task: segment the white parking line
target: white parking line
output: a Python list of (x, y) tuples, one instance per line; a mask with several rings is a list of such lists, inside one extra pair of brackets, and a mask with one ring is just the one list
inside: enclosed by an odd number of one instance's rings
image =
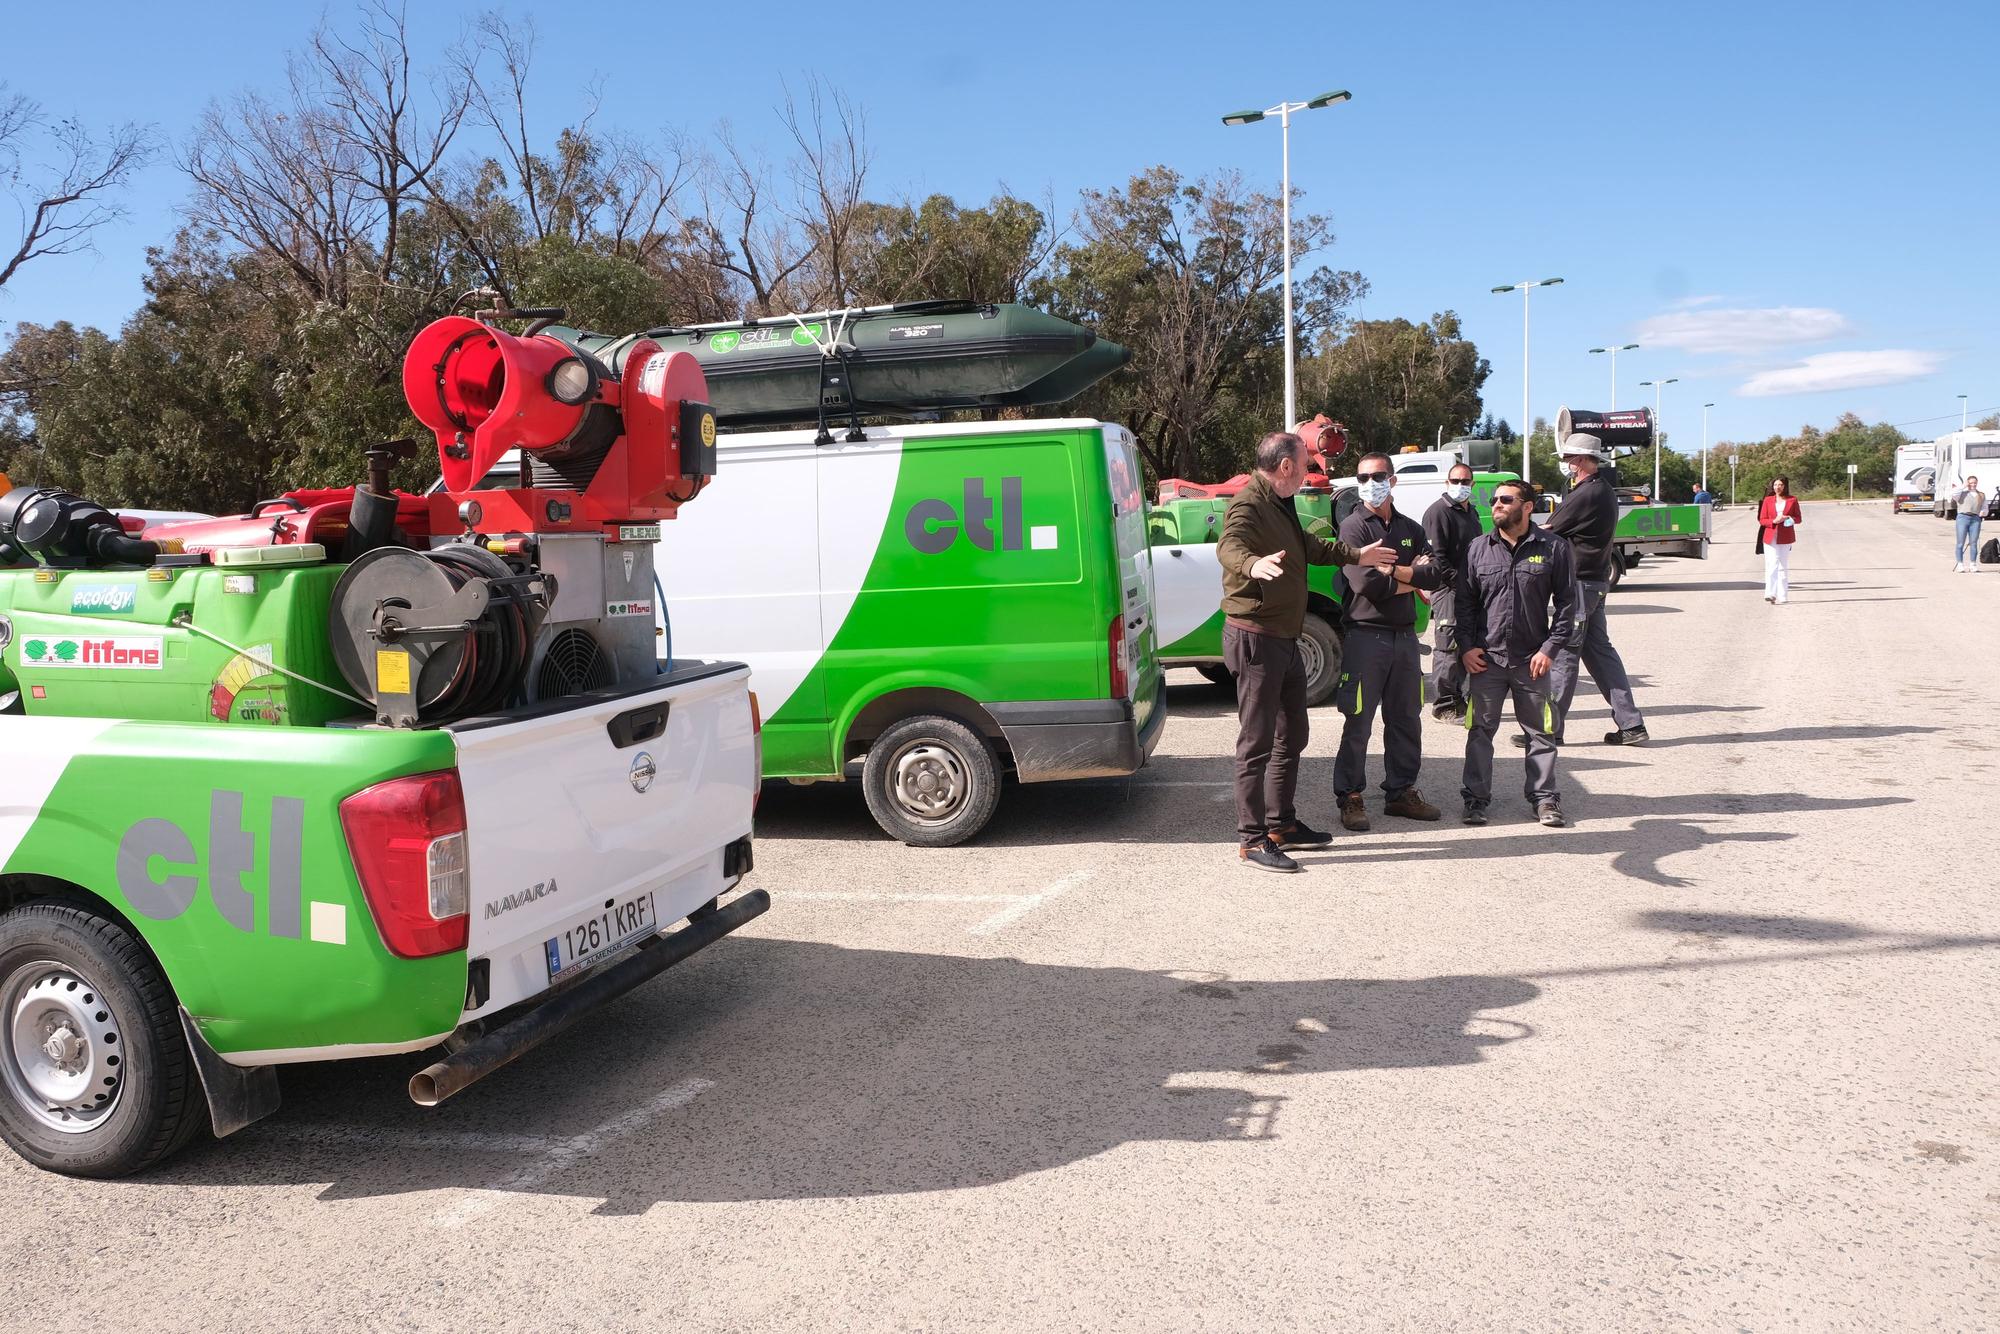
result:
[(684, 1105), (714, 1085), (713, 1081), (690, 1077), (671, 1086), (641, 1106), (589, 1132), (565, 1139), (553, 1139), (540, 1159), (490, 1187), (481, 1190), (432, 1216), (432, 1226), (454, 1230), (490, 1211), (507, 1195), (535, 1189), (581, 1158), (587, 1157), (611, 1142), (640, 1129), (658, 1115)]
[(994, 934), (1039, 907), (1090, 880), (1095, 873), (1086, 870), (1075, 872), (1053, 883), (1035, 895), (1021, 897), (1017, 901), (970, 928), (970, 934), (981, 936)]

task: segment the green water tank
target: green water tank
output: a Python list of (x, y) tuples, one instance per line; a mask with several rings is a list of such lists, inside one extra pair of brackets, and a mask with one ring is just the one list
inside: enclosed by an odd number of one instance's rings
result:
[(345, 566), (327, 563), (319, 547), (305, 546), (216, 553), (224, 565), (76, 571), (40, 569), (0, 573), (0, 611), (9, 627), (0, 657), (0, 694), (19, 689), (22, 705), (30, 715), (113, 718), (229, 725), (318, 725), (362, 711), (336, 691), (345, 687), (329, 650), (327, 627), (330, 592)]

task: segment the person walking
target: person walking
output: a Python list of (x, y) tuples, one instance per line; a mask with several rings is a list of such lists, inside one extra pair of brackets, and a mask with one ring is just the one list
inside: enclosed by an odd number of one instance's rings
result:
[[(1573, 633), (1576, 643), (1564, 645), (1553, 666), (1552, 688), (1556, 697), (1555, 736), (1560, 745), (1581, 669), (1585, 669), (1611, 708), (1614, 727), (1602, 737), (1607, 745), (1643, 745), (1650, 737), (1637, 704), (1626, 668), (1609, 635), (1606, 602), (1610, 591), (1619, 509), (1616, 494), (1600, 469), (1611, 460), (1599, 437), (1581, 432), (1571, 434), (1559, 445), (1560, 464), (1573, 481), (1569, 491), (1547, 524), (1548, 530), (1569, 542), (1580, 588)], [(1529, 744), (1525, 733), (1514, 738), (1517, 745)]]
[(1491, 798), (1493, 740), (1505, 702), (1511, 694), (1516, 720), (1529, 740), (1525, 760), (1525, 794), (1541, 825), (1560, 828), (1565, 822), (1555, 779), (1557, 707), (1550, 693), (1554, 663), (1572, 637), (1579, 596), (1574, 549), (1568, 541), (1530, 522), (1535, 494), (1526, 483), (1512, 479), (1497, 486), (1491, 502), (1495, 529), (1472, 543), (1454, 588), (1462, 659), (1467, 672), (1466, 746), (1461, 793), (1465, 825), (1485, 825)]
[(1979, 540), (1987, 503), (1987, 496), (1978, 489), (1978, 477), (1968, 476), (1965, 486), (1954, 499), (1953, 504), (1956, 511), (1956, 525), (1953, 572), (1978, 573)]
[(1377, 546), (1393, 553), (1393, 565), (1355, 564), (1345, 570), (1343, 663), (1333, 700), (1345, 716), (1334, 769), (1334, 787), (1343, 827), (1356, 833), (1372, 827), (1363, 799), (1367, 748), (1377, 710), (1382, 713), (1385, 755), (1384, 814), (1424, 821), (1436, 821), (1441, 815), (1415, 788), (1421, 764), (1422, 665), (1415, 630), (1415, 590), (1436, 590), (1443, 584), (1443, 567), (1431, 559), (1423, 527), (1392, 507), (1395, 474), (1389, 456), (1374, 452), (1361, 458), (1356, 471), (1360, 503), (1340, 527), (1341, 541), (1357, 551)]
[(1759, 540), (1765, 563), (1765, 600), (1775, 606), (1787, 603), (1789, 587), (1789, 562), (1798, 524), (1802, 522), (1802, 512), (1799, 502), (1790, 494), (1788, 477), (1780, 475), (1769, 481), (1758, 512)]
[(1257, 448), (1254, 475), (1227, 507), (1218, 552), (1222, 572), (1225, 664), (1236, 680), (1239, 716), (1235, 776), (1239, 861), (1246, 866), (1279, 873), (1302, 870), (1286, 851), (1327, 846), (1330, 836), (1298, 821), (1295, 809), (1298, 764), (1308, 739), (1305, 665), (1298, 648), (1307, 602), (1306, 564), (1394, 566), (1396, 554), (1379, 544), (1359, 550), (1304, 532), (1293, 499), (1306, 477), (1307, 459), (1300, 436), (1274, 431)]
[(1468, 464), (1456, 463), (1449, 469), (1445, 491), (1425, 512), (1423, 527), (1433, 558), (1444, 571), (1445, 585), (1429, 599), (1434, 634), (1430, 700), (1434, 718), (1456, 722), (1463, 710), (1465, 673), (1454, 641), (1456, 571), (1462, 567), (1467, 548), (1482, 534), (1482, 525), (1471, 498), (1474, 472)]

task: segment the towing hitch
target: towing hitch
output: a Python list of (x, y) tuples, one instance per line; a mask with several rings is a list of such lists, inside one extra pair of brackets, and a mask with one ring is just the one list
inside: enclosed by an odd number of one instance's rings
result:
[(410, 1097), (421, 1106), (434, 1106), (509, 1063), (602, 1006), (632, 990), (767, 911), (771, 902), (765, 889), (755, 889), (713, 911), (690, 918), (688, 925), (670, 935), (656, 936), (641, 946), (638, 953), (580, 982), (414, 1075), (409, 1082)]

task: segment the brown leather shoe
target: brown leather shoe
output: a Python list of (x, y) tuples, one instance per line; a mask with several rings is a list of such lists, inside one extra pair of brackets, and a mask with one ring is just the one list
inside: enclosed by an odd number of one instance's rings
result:
[(1362, 794), (1352, 793), (1343, 798), (1340, 803), (1340, 816), (1342, 825), (1347, 831), (1364, 832), (1371, 828), (1371, 822), (1365, 807)]
[(1385, 814), (1421, 821), (1438, 821), (1442, 813), (1435, 807), (1426, 802), (1415, 788), (1411, 787), (1386, 802), (1384, 808)]

